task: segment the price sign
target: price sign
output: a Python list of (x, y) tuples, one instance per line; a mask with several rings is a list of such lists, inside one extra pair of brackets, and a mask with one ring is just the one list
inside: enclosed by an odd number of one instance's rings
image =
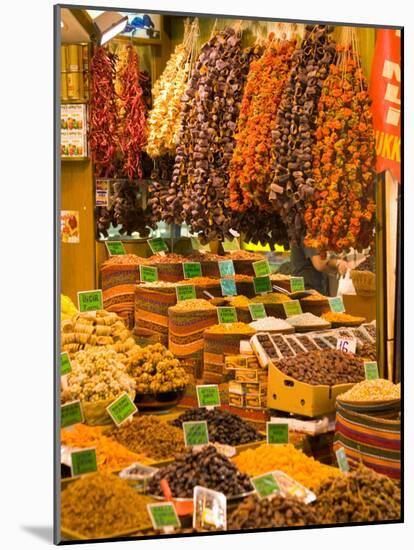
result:
[(270, 268), (269, 264), (267, 260), (260, 260), (258, 261), (252, 263), (252, 264), (256, 277), (261, 277), (270, 275)]
[(224, 307), (218, 307), (217, 310), (219, 323), (223, 324), (226, 323), (232, 323), (237, 322), (237, 313), (235, 307), (226, 306)]
[(183, 271), (185, 280), (186, 279), (190, 279), (196, 277), (201, 277), (202, 275), (201, 263), (197, 262), (186, 262), (182, 264), (183, 266)]
[(165, 502), (167, 503), (159, 503), (147, 504), (147, 509), (154, 529), (159, 530), (163, 530), (167, 528), (172, 527), (170, 528), (180, 527), (180, 522), (177, 515), (174, 505), (171, 503)]
[(97, 465), (96, 451), (94, 447), (89, 449), (83, 449), (79, 451), (73, 451), (71, 454), (71, 473), (72, 477), (80, 476), (86, 474), (95, 472), (98, 470)]
[(291, 292), (298, 292), (303, 291), (305, 290), (304, 279), (303, 277), (291, 277), (290, 282)]
[(372, 361), (374, 362), (364, 362), (365, 378), (368, 380), (378, 379), (379, 378), (379, 374), (378, 365), (376, 361)]
[(254, 321), (260, 319), (264, 318), (267, 316), (264, 304), (260, 303), (252, 303), (254, 304), (249, 304), (248, 306), (251, 316)]
[(190, 446), (205, 445), (209, 443), (208, 429), (206, 421), (193, 421), (189, 422), (182, 422), (185, 445)]
[(340, 338), (337, 340), (337, 344), (336, 349), (344, 352), (347, 353), (355, 354), (356, 350), (357, 342), (355, 339), (348, 339)]
[(209, 242), (205, 245), (201, 244), (200, 240), (196, 237), (191, 237), (191, 241), (192, 249), (196, 251), (198, 251), (202, 254), (204, 254), (211, 251)]
[(67, 352), (63, 352), (62, 354), (61, 352), (61, 376), (63, 376), (69, 374), (72, 370), (71, 364), (69, 356)]
[(211, 408), (216, 406), (220, 406), (220, 397), (219, 390), (217, 385), (197, 385), (196, 388), (197, 398), (198, 402), (198, 406), (201, 407)]
[(237, 294), (237, 290), (236, 283), (234, 279), (220, 279), (220, 284), (223, 297), (224, 296), (236, 296)]
[(231, 240), (233, 241), (226, 240), (222, 242), (222, 246), (224, 251), (226, 252), (230, 252), (231, 253), (240, 250), (240, 245), (238, 240), (236, 239)]
[(140, 278), (141, 282), (154, 282), (158, 281), (158, 271), (156, 267), (146, 266), (141, 265), (139, 266), (140, 272)]
[(328, 300), (331, 311), (335, 313), (341, 313), (345, 312), (345, 309), (342, 297), (337, 297), (329, 298)]
[(82, 291), (77, 293), (78, 299), (78, 308), (80, 312), (85, 312), (102, 310), (103, 308), (102, 290), (93, 290), (91, 291)]
[(119, 255), (125, 255), (125, 250), (122, 242), (118, 241), (105, 241), (105, 244), (108, 252), (110, 256)]
[(163, 254), (163, 255), (168, 251), (168, 247), (164, 240), (161, 238), (154, 238), (147, 241), (153, 254)]
[(196, 290), (194, 285), (180, 285), (176, 287), (176, 289), (177, 301), (181, 301), (191, 299), (196, 299)]
[(288, 317), (302, 314), (302, 311), (301, 306), (299, 300), (292, 300), (287, 302), (283, 302), (283, 305), (286, 316)]
[(280, 492), (280, 487), (272, 473), (268, 473), (251, 478), (250, 480), (260, 498), (265, 498), (275, 493)]
[(218, 264), (221, 278), (222, 277), (231, 276), (235, 276), (235, 271), (233, 261), (231, 260), (226, 260), (222, 261), (219, 261)]
[(337, 461), (339, 468), (342, 472), (349, 472), (349, 465), (345, 451), (344, 447), (341, 447), (335, 451)]
[(268, 293), (272, 291), (272, 287), (270, 278), (267, 276), (263, 276), (265, 277), (254, 277), (253, 279), (254, 289), (256, 294), (259, 294)]
[(137, 408), (129, 396), (125, 391), (124, 393), (110, 404), (106, 409), (108, 413), (116, 425), (119, 426), (126, 420), (136, 412), (137, 412)]
[(279, 423), (267, 422), (267, 444), (285, 444), (289, 443), (289, 425), (286, 423)]
[(72, 401), (61, 406), (61, 428), (65, 428), (72, 425), (80, 423), (84, 421), (81, 405), (79, 400), (75, 401)]

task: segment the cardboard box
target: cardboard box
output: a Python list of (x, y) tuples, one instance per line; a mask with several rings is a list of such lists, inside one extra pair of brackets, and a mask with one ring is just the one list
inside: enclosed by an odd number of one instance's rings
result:
[(229, 393), (229, 405), (240, 407), (243, 407), (245, 403), (245, 396), (243, 395), (238, 394), (234, 393)]
[(235, 369), (235, 380), (238, 382), (258, 382), (267, 383), (267, 372), (263, 372), (263, 370), (259, 370), (241, 369)]
[(245, 386), (242, 384), (238, 382), (233, 381), (229, 381), (228, 388), (228, 392), (231, 393), (242, 395), (245, 393)]
[(259, 408), (266, 407), (266, 398), (264, 398), (260, 395), (250, 394), (246, 394), (245, 397), (245, 406), (248, 407), (255, 408)]
[(356, 295), (343, 295), (343, 300), (346, 311), (346, 313), (352, 315), (366, 318), (367, 321), (370, 322), (376, 318), (376, 295), (367, 297)]

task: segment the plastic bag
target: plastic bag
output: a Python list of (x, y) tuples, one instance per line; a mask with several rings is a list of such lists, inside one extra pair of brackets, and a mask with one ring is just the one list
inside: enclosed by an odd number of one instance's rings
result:
[(348, 269), (345, 275), (340, 278), (339, 281), (338, 287), (337, 296), (349, 295), (350, 294), (355, 295), (356, 293), (350, 274), (351, 269)]

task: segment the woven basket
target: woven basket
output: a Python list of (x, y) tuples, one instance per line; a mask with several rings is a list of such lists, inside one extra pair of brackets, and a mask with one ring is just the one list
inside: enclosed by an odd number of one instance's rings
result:
[(162, 334), (162, 342), (166, 345), (168, 341), (168, 308), (176, 304), (176, 294), (175, 287), (163, 288), (150, 288), (141, 286), (137, 286), (135, 290), (135, 300), (134, 309), (135, 329), (147, 329)]
[(364, 296), (371, 296), (375, 295), (376, 291), (376, 276), (373, 272), (365, 271), (351, 270), (351, 278), (355, 288), (357, 295)]
[(183, 263), (164, 263), (160, 262), (160, 263), (147, 264), (157, 268), (158, 276), (158, 280), (168, 282), (178, 282), (184, 278), (183, 269)]
[(122, 284), (124, 285), (119, 285), (103, 290), (102, 294), (103, 300), (103, 306), (106, 311), (115, 312), (122, 318), (129, 329), (133, 327), (134, 311), (134, 300), (135, 284)]

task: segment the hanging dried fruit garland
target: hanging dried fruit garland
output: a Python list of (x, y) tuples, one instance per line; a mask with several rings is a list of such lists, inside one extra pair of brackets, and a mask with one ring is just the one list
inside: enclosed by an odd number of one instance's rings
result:
[(374, 186), (375, 170), (375, 137), (372, 123), (371, 102), (367, 89), (367, 84), (362, 71), (358, 54), (353, 46), (337, 46), (338, 55), (337, 64), (331, 65), (329, 76), (325, 81), (319, 103), (319, 112), (317, 120), (316, 142), (313, 148), (313, 173), (315, 193), (307, 202), (305, 217), (307, 228), (305, 244), (325, 250), (341, 252), (351, 247), (360, 250), (372, 244), (375, 212)]
[(297, 40), (275, 40), (274, 34), (270, 34), (263, 56), (251, 63), (243, 96), (237, 130), (235, 137), (236, 143), (230, 168), (230, 204), (232, 209), (243, 213), (253, 205), (257, 205), (262, 210), (269, 210), (268, 189), (274, 170), (274, 145), (272, 137), (272, 132), (276, 125), (276, 116), (280, 101), (290, 70), (292, 56)]
[(289, 238), (296, 243), (303, 238), (304, 224), (303, 220), (304, 200), (313, 193), (312, 152), (317, 124), (317, 107), (322, 88), (335, 54), (335, 45), (328, 37), (333, 28), (317, 25), (306, 27), (305, 37), (300, 47), (293, 55), (292, 68), (278, 112), (276, 129), (273, 133), (275, 150), (275, 175), (269, 189), (269, 199), (275, 211), (280, 214), (288, 230)]

